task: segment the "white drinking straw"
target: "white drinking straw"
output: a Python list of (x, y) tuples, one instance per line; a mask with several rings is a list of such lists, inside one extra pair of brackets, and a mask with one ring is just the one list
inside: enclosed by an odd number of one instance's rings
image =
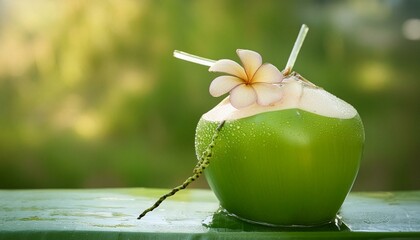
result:
[[(295, 42), (287, 63), (285, 69), (283, 70), (283, 74), (286, 75), (290, 74), (294, 65), (304, 40), (309, 29), (307, 25), (303, 24), (300, 30), (297, 38)], [(198, 64), (211, 67), (216, 61), (214, 60), (205, 58), (184, 52), (177, 50), (176, 49), (173, 53), (174, 57), (187, 61)]]
[(303, 43), (307, 33), (309, 29), (307, 26), (307, 25), (304, 24), (302, 25), (297, 38), (294, 45), (285, 68), (283, 72), (284, 75), (287, 75), (291, 72), (297, 58), (299, 52)]
[(173, 54), (176, 58), (199, 64), (211, 67), (216, 61), (214, 60), (209, 59), (201, 57), (187, 53), (181, 51), (175, 50)]

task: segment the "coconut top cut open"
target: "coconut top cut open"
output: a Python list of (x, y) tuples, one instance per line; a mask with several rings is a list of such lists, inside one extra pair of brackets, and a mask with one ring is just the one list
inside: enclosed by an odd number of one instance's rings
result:
[(288, 109), (299, 109), (316, 114), (327, 117), (345, 119), (349, 119), (354, 117), (357, 115), (357, 111), (354, 107), (321, 88), (316, 86), (304, 79), (299, 74), (290, 74), (289, 77), (285, 78), (279, 85), (282, 97), (279, 101), (265, 106), (255, 103), (245, 108), (235, 108), (231, 103), (228, 97), (223, 100), (216, 106), (208, 112), (203, 115), (203, 118), (208, 121), (213, 121), (234, 120), (251, 116), (265, 112), (276, 111)]

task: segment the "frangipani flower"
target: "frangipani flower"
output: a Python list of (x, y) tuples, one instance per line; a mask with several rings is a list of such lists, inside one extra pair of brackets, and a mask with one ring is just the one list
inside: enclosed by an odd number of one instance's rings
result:
[(263, 64), (261, 55), (256, 52), (249, 50), (243, 50), (239, 49), (236, 51), (243, 65), (243, 67), (232, 60), (224, 59), (216, 61), (208, 70), (212, 72), (222, 72), (230, 75), (220, 76), (214, 79), (210, 86), (210, 94), (215, 97), (223, 95), (229, 92), (230, 96), (230, 101), (233, 107), (238, 108), (243, 108), (251, 105), (257, 103), (264, 106), (272, 104), (280, 100), (282, 96), (281, 90), (279, 84), (284, 78), (283, 74), (273, 65), (268, 63)]

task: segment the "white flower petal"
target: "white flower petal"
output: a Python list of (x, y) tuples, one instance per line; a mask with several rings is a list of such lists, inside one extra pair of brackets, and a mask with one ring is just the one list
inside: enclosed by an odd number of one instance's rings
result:
[(211, 95), (214, 97), (218, 97), (226, 93), (227, 93), (240, 84), (245, 83), (240, 79), (234, 76), (221, 76), (216, 78), (211, 82), (209, 90)]
[(262, 64), (262, 58), (260, 54), (254, 51), (238, 49), (236, 52), (240, 59), (247, 75), (248, 79), (252, 79), (255, 73)]
[(279, 85), (275, 84), (265, 83), (254, 83), (252, 86), (254, 89), (257, 95), (257, 102), (259, 105), (266, 106), (274, 103), (278, 101), (282, 98), (282, 90)]
[(246, 80), (247, 78), (244, 68), (237, 63), (231, 60), (227, 59), (223, 59), (215, 62), (209, 69), (209, 71), (214, 72), (221, 72), (236, 76), (242, 79)]
[(278, 83), (282, 81), (284, 77), (282, 73), (273, 65), (268, 63), (265, 63), (258, 69), (253, 78), (252, 82), (254, 83), (259, 82), (274, 83)]
[(251, 105), (256, 102), (257, 98), (256, 92), (254, 90), (252, 86), (244, 84), (241, 84), (233, 89), (230, 93), (230, 101), (233, 107), (237, 108), (237, 109), (246, 107)]

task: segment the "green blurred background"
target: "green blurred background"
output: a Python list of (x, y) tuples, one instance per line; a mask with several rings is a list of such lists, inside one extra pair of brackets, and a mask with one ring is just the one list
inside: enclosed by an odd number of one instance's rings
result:
[[(177, 49), (213, 59), (228, 58), (237, 60), (235, 53), (236, 48), (252, 49), (260, 52), (265, 60), (283, 69), (301, 25), (305, 23), (311, 28), (294, 69), (302, 75), (355, 106), (358, 110), (365, 124), (366, 138), (365, 152), (354, 190), (399, 190), (420, 189), (420, 1), (221, 1), (122, 0), (106, 1), (1, 1), (0, 3), (0, 188), (140, 187), (173, 187), (189, 176), (195, 164), (194, 139), (195, 126), (201, 115), (218, 103), (221, 99), (212, 98), (208, 92), (209, 83), (217, 75), (209, 73), (205, 67), (178, 60), (172, 57), (173, 50)], [(208, 187), (202, 179), (192, 187)]]

